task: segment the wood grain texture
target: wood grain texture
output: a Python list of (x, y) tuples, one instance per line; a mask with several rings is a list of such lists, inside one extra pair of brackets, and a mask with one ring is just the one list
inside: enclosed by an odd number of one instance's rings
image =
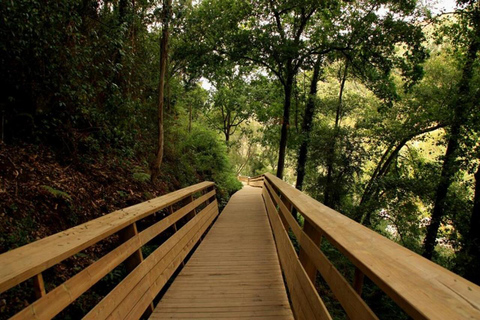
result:
[[(212, 221), (218, 213), (217, 201), (214, 201), (201, 211), (202, 213), (181, 228), (150, 255), (132, 272), (118, 285), (98, 304), (86, 315), (84, 319), (104, 319), (115, 316), (122, 320), (132, 308), (139, 302), (152, 285), (163, 284), (170, 278), (165, 275), (173, 273), (178, 265), (183, 261), (184, 256), (198, 239), (195, 237), (201, 228), (205, 229)], [(154, 299), (145, 299), (143, 302), (149, 303)], [(157, 277), (163, 277), (159, 281)]]
[[(318, 270), (331, 289), (335, 296), (341, 304), (350, 319), (357, 320), (378, 319), (370, 308), (366, 304), (355, 290), (328, 259), (325, 255), (319, 248), (318, 244), (304, 231), (290, 213), (288, 209), (275, 192), (269, 182), (266, 180), (265, 185), (264, 197), (272, 197), (274, 207), (277, 203), (279, 209), (278, 214), (286, 220), (301, 247), (300, 253), (303, 252), (305, 257), (309, 259), (314, 268), (315, 273)], [(300, 263), (302, 261), (301, 256), (299, 256)], [(267, 203), (271, 200), (266, 200)]]
[(212, 228), (160, 302), (150, 319), (197, 319), (232, 318), (293, 319), (282, 277), (280, 266), (261, 194), (261, 189), (247, 186), (233, 196)]
[(36, 298), (39, 299), (47, 294), (46, 293), (43, 277), (42, 273), (40, 273), (33, 277), (33, 283), (35, 295)]
[(279, 216), (277, 212), (276, 207), (268, 193), (267, 189), (263, 188), (263, 195), (267, 209), (268, 215), (275, 239), (277, 250), (285, 276), (291, 299), (295, 315), (297, 319), (332, 319), (329, 313), (319, 295), (302, 266), (297, 256), (294, 248)]
[[(194, 203), (190, 203), (171, 214), (138, 234), (134, 230), (131, 238), (92, 264), (69, 279), (60, 286), (57, 287), (15, 315), (12, 319), (51, 319), (111, 271), (129, 256), (191, 211), (193, 206), (197, 206), (216, 193), (212, 191), (196, 199)], [(216, 204), (211, 203), (210, 208), (218, 211)]]
[(0, 293), (28, 279), (101, 240), (119, 231), (127, 226), (192, 194), (213, 185), (213, 182), (203, 182), (133, 206), (113, 212), (102, 217), (48, 237), (0, 255)]
[(480, 319), (480, 287), (384, 237), (320, 203), (274, 176), (267, 173), (265, 176), (268, 182), (273, 185), (292, 202), (296, 209), (313, 225), (319, 230), (324, 237), (336, 247), (363, 273), (374, 282), (386, 293), (405, 311), (415, 319)]

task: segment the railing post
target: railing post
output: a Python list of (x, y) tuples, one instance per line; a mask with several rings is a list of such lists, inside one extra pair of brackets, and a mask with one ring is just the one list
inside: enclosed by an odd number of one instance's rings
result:
[[(215, 186), (213, 185), (205, 189), (204, 194), (210, 193), (209, 192), (214, 190)], [(210, 198), (206, 200), (206, 205), (209, 205), (210, 203)]]
[[(140, 248), (125, 260), (125, 264), (127, 272), (128, 273), (132, 272), (137, 266), (143, 262), (143, 256), (141, 248)], [(136, 221), (119, 232), (119, 235), (122, 242), (125, 242), (135, 236), (138, 235), (138, 231)], [(153, 312), (154, 308), (153, 301), (147, 309), (146, 312)]]
[[(172, 215), (174, 212), (173, 206), (171, 205), (168, 207), (169, 215)], [(176, 233), (178, 231), (176, 221), (173, 225), (173, 228)]]
[[(280, 199), (287, 208), (290, 213), (291, 213), (294, 208), (292, 203), (280, 193), (279, 197)], [(278, 212), (285, 229), (288, 233), (289, 225), (286, 219), (281, 212)], [(275, 191), (274, 189), (273, 191)]]
[[(299, 259), (311, 281), (315, 284), (316, 278), (317, 270), (315, 266), (311, 261), (307, 254), (305, 252), (300, 245)], [(316, 245), (320, 247), (321, 239), (321, 233), (305, 218), (304, 223), (303, 230), (306, 234)]]
[[(169, 213), (171, 216), (174, 212), (174, 211), (172, 204), (170, 207), (169, 205)], [(173, 225), (173, 230), (174, 228), (175, 234), (178, 230), (176, 221)], [(185, 263), (183, 260), (181, 264), (182, 266), (182, 268), (185, 264)]]
[[(193, 209), (193, 210), (189, 212), (186, 216), (188, 219), (189, 220), (193, 219), (196, 215), (197, 211), (196, 213), (196, 208)], [(189, 196), (189, 201), (190, 203), (194, 202), (193, 194)]]
[(361, 296), (362, 291), (364, 282), (364, 274), (361, 270), (356, 267), (355, 266), (355, 271), (353, 283), (353, 289)]
[(45, 289), (44, 282), (43, 278), (42, 273), (40, 273), (33, 277), (34, 286), (34, 290), (36, 299), (38, 299), (46, 295), (46, 291)]

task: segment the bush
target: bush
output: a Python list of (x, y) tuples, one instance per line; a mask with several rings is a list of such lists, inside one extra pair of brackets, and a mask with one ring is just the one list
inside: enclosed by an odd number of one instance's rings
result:
[(187, 133), (185, 139), (181, 139), (176, 141), (184, 141), (177, 150), (181, 150), (181, 158), (179, 166), (190, 173), (194, 172), (199, 180), (209, 180), (216, 183), (218, 198), (221, 206), (225, 205), (231, 195), (243, 186), (237, 179), (232, 166), (227, 156), (227, 148), (224, 142), (222, 142), (216, 133), (200, 126), (193, 126), (191, 133)]

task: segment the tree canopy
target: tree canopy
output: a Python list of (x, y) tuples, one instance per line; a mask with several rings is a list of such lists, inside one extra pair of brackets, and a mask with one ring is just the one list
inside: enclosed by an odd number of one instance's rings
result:
[[(56, 213), (60, 226), (71, 226), (112, 209), (203, 180), (216, 181), (221, 204), (225, 205), (230, 195), (241, 187), (236, 175), (255, 176), (269, 171), (333, 209), (480, 285), (480, 248), (480, 10), (478, 0), (459, 0), (452, 12), (438, 12), (429, 1), (243, 0), (116, 1), (72, 0), (53, 2), (17, 0), (0, 2), (0, 87), (0, 177), (0, 214), (7, 219), (0, 224), (0, 247), (5, 251), (55, 231), (59, 228), (41, 217)], [(377, 295), (379, 289), (372, 286), (365, 292), (367, 302), (374, 304), (385, 319), (406, 319), (395, 306)], [(87, 301), (79, 301), (70, 314), (81, 311)], [(72, 175), (82, 177), (80, 186), (73, 187)], [(101, 191), (89, 193), (89, 182)], [(85, 203), (94, 203), (86, 214)], [(13, 314), (17, 305), (6, 310)]]

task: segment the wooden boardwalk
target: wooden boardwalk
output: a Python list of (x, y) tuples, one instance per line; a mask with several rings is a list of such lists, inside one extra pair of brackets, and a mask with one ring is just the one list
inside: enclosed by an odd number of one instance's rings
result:
[[(231, 198), (223, 213), (219, 216), (214, 182), (205, 181), (117, 211), (7, 252), (0, 255), (0, 294), (21, 284), (32, 286), (36, 299), (10, 319), (53, 319), (116, 268), (122, 264), (129, 274), (91, 309), (83, 319), (141, 319), (143, 314), (151, 314), (151, 319), (293, 319), (292, 309), (297, 320), (332, 319), (314, 284), (320, 274), (350, 320), (379, 320), (362, 298), (363, 279), (367, 277), (389, 296), (413, 319), (480, 319), (480, 287), (395, 243), (318, 202), (270, 173), (257, 177), (242, 177), (249, 184)], [(44, 285), (43, 271), (116, 234), (122, 239), (116, 247), (53, 289)], [(353, 280), (345, 278), (319, 247), (321, 238), (325, 239), (355, 266)], [(142, 248), (170, 228), (177, 230), (153, 252), (144, 258)], [(152, 313), (154, 303), (159, 294), (198, 243), (198, 247)], [(300, 249), (298, 255), (289, 236), (289, 230), (294, 234)], [(292, 210), (305, 219), (301, 226), (292, 215)], [(166, 217), (155, 217), (156, 212), (170, 212)], [(146, 228), (137, 229), (137, 221), (147, 224)], [(211, 229), (202, 242), (201, 237), (211, 225)], [(285, 285), (290, 290), (288, 300)], [(177, 222), (186, 221), (178, 228)]]
[(210, 231), (162, 299), (151, 316), (151, 319), (173, 318), (177, 319), (248, 318), (277, 319), (293, 319), (285, 288), (275, 245), (262, 196), (262, 189), (246, 186), (234, 195)]

